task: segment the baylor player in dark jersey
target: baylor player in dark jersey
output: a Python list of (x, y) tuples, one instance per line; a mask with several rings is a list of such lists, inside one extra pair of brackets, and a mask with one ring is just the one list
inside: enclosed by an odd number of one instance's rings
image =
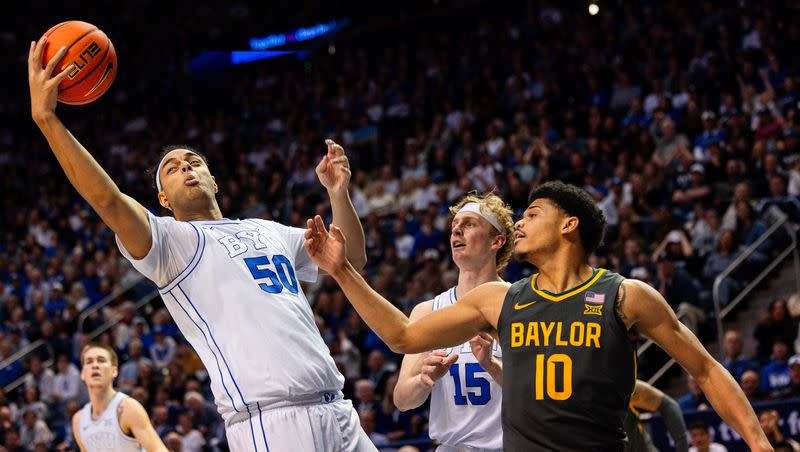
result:
[(623, 451), (624, 444), (623, 421), (635, 379), (634, 350), (627, 333), (649, 337), (693, 375), (722, 419), (738, 431), (753, 451), (773, 451), (752, 409), (738, 385), (720, 363), (714, 360), (691, 332), (679, 322), (664, 298), (648, 284), (587, 265), (588, 257), (602, 241), (605, 220), (590, 196), (578, 187), (550, 181), (533, 190), (523, 217), (515, 225), (514, 254), (538, 268), (540, 273), (511, 285), (503, 282), (487, 282), (465, 294), (459, 302), (412, 322), (396, 307), (373, 290), (345, 257), (345, 238), (334, 224), (329, 232), (319, 216), (308, 220), (305, 246), (315, 264), (335, 278), (361, 317), (396, 353), (415, 353), (462, 344), (483, 330), (499, 337), (504, 355), (504, 381), (502, 419), (505, 451)]

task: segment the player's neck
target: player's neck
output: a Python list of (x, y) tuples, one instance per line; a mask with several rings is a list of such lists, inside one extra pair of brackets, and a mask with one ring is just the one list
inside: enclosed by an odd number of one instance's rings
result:
[(116, 396), (116, 390), (110, 385), (105, 387), (92, 388), (88, 388), (89, 395), (92, 409), (92, 416), (95, 418), (99, 417), (106, 409), (111, 401)]
[(535, 264), (539, 272), (536, 282), (539, 289), (548, 291), (552, 293), (560, 293), (571, 289), (587, 281), (594, 273), (594, 269), (583, 261), (583, 259), (572, 258), (551, 258), (542, 260), (542, 262)]
[(219, 220), (224, 218), (216, 202), (206, 208), (201, 210), (185, 211), (186, 212), (175, 209), (174, 214), (176, 220), (181, 221), (191, 221), (214, 220)]
[(456, 291), (457, 298), (465, 294), (474, 288), (484, 283), (494, 281), (499, 281), (502, 279), (498, 276), (496, 262), (494, 258), (481, 265), (474, 267), (466, 266), (463, 268), (459, 267), (458, 285)]

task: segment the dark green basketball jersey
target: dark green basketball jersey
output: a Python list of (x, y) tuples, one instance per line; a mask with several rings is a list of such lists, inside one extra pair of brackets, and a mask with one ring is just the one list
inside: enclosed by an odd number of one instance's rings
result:
[(505, 451), (623, 451), (626, 439), (623, 424), (636, 377), (635, 350), (624, 325), (615, 312), (614, 305), (623, 276), (598, 268), (589, 280), (575, 288), (560, 294), (539, 290), (536, 285), (537, 274), (513, 284), (506, 295), (498, 322), (498, 334), (504, 354), (504, 378), (502, 416)]

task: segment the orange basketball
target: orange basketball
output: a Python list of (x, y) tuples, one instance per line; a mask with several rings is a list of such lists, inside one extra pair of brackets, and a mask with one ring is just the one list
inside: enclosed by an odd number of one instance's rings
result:
[(105, 93), (113, 82), (117, 69), (117, 56), (113, 45), (105, 33), (92, 24), (80, 21), (67, 21), (54, 26), (42, 36), (48, 39), (42, 55), (42, 68), (46, 65), (62, 46), (68, 49), (66, 54), (53, 72), (53, 77), (71, 64), (76, 65), (69, 74), (59, 85), (58, 100), (63, 103), (72, 105), (87, 104), (97, 99)]

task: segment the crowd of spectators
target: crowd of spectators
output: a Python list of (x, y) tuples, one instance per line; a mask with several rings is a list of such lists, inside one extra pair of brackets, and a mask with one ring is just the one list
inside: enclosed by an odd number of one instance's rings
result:
[[(645, 281), (661, 292), (691, 330), (708, 339), (714, 278), (769, 228), (773, 206), (795, 221), (800, 220), (800, 59), (800, 6), (778, 1), (726, 4), (675, 1), (605, 4), (597, 17), (550, 1), (496, 6), (483, 1), (462, 9), (447, 6), (401, 27), (391, 20), (344, 35), (324, 52), (313, 52), (305, 61), (279, 60), (233, 68), (218, 74), (191, 72), (189, 62), (205, 33), (221, 44), (220, 21), (240, 30), (255, 30), (259, 10), (239, 3), (226, 7), (201, 4), (180, 12), (195, 30), (165, 31), (138, 42), (131, 39), (135, 27), (149, 21), (147, 0), (121, 6), (123, 13), (102, 26), (117, 45), (122, 68), (110, 91), (94, 105), (71, 110), (59, 107), (65, 123), (125, 191), (157, 214), (168, 215), (157, 203), (151, 175), (147, 172), (164, 144), (190, 144), (208, 156), (218, 184), (220, 209), (228, 216), (266, 218), (297, 226), (314, 213), (330, 216), (330, 207), (313, 171), (328, 136), (344, 144), (352, 165), (351, 197), (364, 226), (368, 259), (364, 274), (373, 287), (406, 312), (454, 284), (458, 273), (450, 258), (448, 206), (468, 191), (496, 190), (520, 215), (531, 187), (556, 178), (585, 188), (603, 211), (609, 224), (605, 242), (590, 263)], [(91, 339), (113, 346), (122, 358), (117, 386), (147, 407), (157, 431), (173, 450), (196, 451), (225, 446), (224, 429), (209, 396), (207, 373), (158, 298), (139, 311), (134, 303), (152, 290), (117, 251), (112, 233), (70, 187), (43, 139), (27, 120), (23, 90), (0, 104), (0, 168), (4, 193), (0, 252), (0, 360), (40, 339), (45, 343), (35, 353), (0, 370), (3, 387), (24, 376), (24, 384), (8, 395), (0, 391), (0, 441), (9, 451), (40, 444), (74, 448), (69, 418), (88, 399), (78, 371), (78, 350)], [(345, 395), (353, 399), (366, 431), (377, 444), (426, 439), (427, 407), (400, 413), (391, 400), (400, 358), (362, 323), (332, 279), (324, 278), (306, 288), (321, 333), (346, 379)], [(727, 365), (752, 400), (797, 396), (800, 373), (798, 326), (782, 299), (775, 301), (757, 329), (758, 355), (741, 361), (741, 335), (726, 335)], [(774, 256), (780, 241), (764, 241), (720, 288), (721, 303), (729, 302), (752, 275)], [(535, 271), (529, 265), (513, 261), (501, 275), (512, 282)], [(694, 410), (706, 403), (693, 381), (683, 407)], [(80, 314), (110, 295), (118, 300), (82, 319)], [(151, 51), (165, 57), (155, 70), (145, 68)], [(10, 37), (5, 40), (25, 52), (24, 38)], [(94, 339), (89, 333), (118, 320)]]

